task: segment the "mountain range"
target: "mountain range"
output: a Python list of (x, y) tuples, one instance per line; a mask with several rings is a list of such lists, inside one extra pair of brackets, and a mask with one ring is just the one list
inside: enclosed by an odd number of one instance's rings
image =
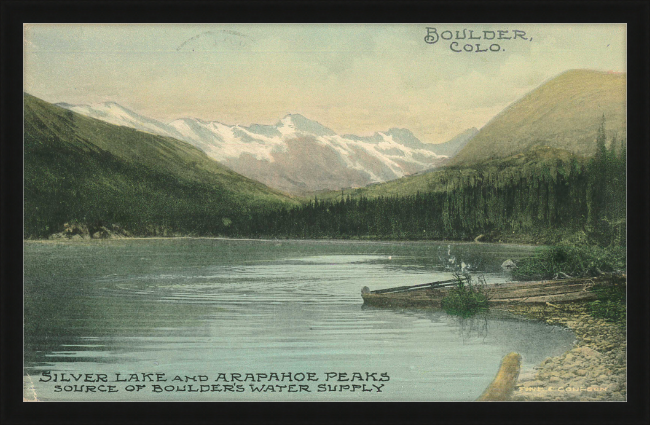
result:
[(110, 123), (184, 141), (204, 151), (208, 156), (236, 172), (274, 188), (293, 194), (302, 194), (314, 191), (365, 186), (369, 184), (388, 181), (441, 166), (462, 149), (478, 132), (477, 128), (468, 129), (448, 142), (440, 144), (422, 143), (410, 130), (394, 128), (368, 136), (359, 136), (348, 134), (339, 135), (332, 130), (299, 114), (287, 115), (274, 125), (263, 125), (255, 124), (248, 126), (230, 125), (193, 118), (184, 118), (165, 123), (146, 117), (113, 102), (92, 105), (73, 105), (61, 102), (57, 105), (83, 115)]
[[(361, 188), (346, 192), (354, 198), (390, 198), (392, 203), (407, 195), (448, 193), (451, 181), (460, 178), (472, 187), (479, 182), (478, 177), (505, 169), (552, 177), (559, 164), (569, 164), (580, 172), (596, 150), (596, 140), (603, 128), (609, 149), (620, 157), (626, 142), (626, 75), (576, 69), (547, 82), (507, 108), (479, 131), (471, 129), (442, 145), (423, 144), (408, 130), (395, 128), (368, 136), (340, 135), (320, 124), (299, 115), (288, 115), (274, 125), (234, 126), (186, 118), (164, 124), (112, 103), (91, 106), (53, 105), (25, 93), (24, 110), (24, 186), (25, 236), (42, 237), (80, 223), (88, 227), (87, 234), (99, 233), (105, 225), (117, 223), (137, 235), (217, 235), (240, 236), (260, 235), (276, 219), (288, 219), (283, 225), (292, 226), (288, 210), (300, 202), (284, 192), (318, 191), (319, 200), (338, 199), (341, 193), (330, 189), (368, 184)], [(445, 163), (444, 169), (428, 173), (426, 168)], [(479, 183), (489, 190), (495, 182), (488, 179)], [(232, 170), (236, 167), (246, 171), (247, 177)], [(507, 181), (513, 177), (508, 172), (499, 174)]]

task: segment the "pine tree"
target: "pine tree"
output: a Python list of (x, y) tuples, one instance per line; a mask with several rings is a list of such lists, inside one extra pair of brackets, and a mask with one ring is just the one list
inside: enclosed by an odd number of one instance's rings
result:
[(597, 132), (596, 143), (596, 152), (595, 156), (596, 162), (604, 161), (607, 155), (606, 142), (605, 122), (606, 123), (605, 115), (603, 114), (600, 125)]

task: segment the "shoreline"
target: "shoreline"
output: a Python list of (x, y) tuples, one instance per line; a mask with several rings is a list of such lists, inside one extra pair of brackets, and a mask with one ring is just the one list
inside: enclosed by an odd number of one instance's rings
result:
[(23, 238), (23, 243), (72, 243), (93, 242), (97, 241), (102, 242), (140, 240), (177, 240), (181, 239), (196, 240), (215, 240), (238, 241), (281, 242), (304, 242), (337, 243), (374, 244), (394, 244), (398, 243), (419, 244), (431, 243), (438, 244), (467, 245), (493, 245), (519, 247), (543, 247), (548, 245), (535, 244), (500, 242), (487, 242), (448, 240), (428, 240), (419, 239), (415, 240), (397, 239), (354, 239), (350, 238), (344, 239), (327, 238), (311, 239), (283, 238), (272, 239), (268, 238), (245, 238), (210, 236), (154, 236), (148, 237), (118, 236), (120, 237), (100, 238), (91, 238), (87, 237), (71, 238), (47, 238), (35, 239)]
[(533, 305), (516, 305), (504, 306), (500, 308), (514, 314), (572, 330), (576, 336), (576, 342), (570, 350), (558, 356), (548, 358), (534, 368), (536, 372), (520, 375), (509, 400), (514, 401), (627, 401), (627, 365), (626, 351), (627, 345), (626, 330), (624, 326), (593, 317), (587, 314), (585, 302), (572, 302), (558, 305), (549, 304)]
[[(586, 278), (583, 285), (569, 280), (556, 282), (554, 287), (547, 287), (542, 281), (499, 286), (506, 291), (500, 295), (493, 292), (489, 311), (501, 312), (520, 319), (540, 321), (549, 325), (562, 327), (572, 331), (576, 339), (572, 347), (560, 355), (547, 358), (538, 365), (526, 365), (526, 372), (514, 378), (509, 386), (510, 394), (505, 394), (494, 400), (507, 401), (623, 401), (627, 400), (626, 327), (624, 323), (608, 321), (591, 316), (587, 310), (588, 302), (597, 296), (586, 288), (597, 283), (598, 278)], [(375, 308), (429, 310), (441, 310), (441, 301), (446, 295), (448, 288), (438, 288), (375, 294), (362, 292), (364, 304)], [(498, 375), (493, 384), (498, 385)], [(578, 286), (570, 292), (570, 287)]]
[[(574, 333), (576, 340), (571, 348), (560, 355), (547, 358), (537, 365), (527, 365), (527, 371), (517, 377), (510, 389), (510, 394), (504, 394), (502, 398), (480, 401), (627, 401), (627, 360), (626, 353), (627, 339), (625, 326), (592, 317), (587, 313), (586, 300), (558, 303), (530, 303), (500, 304), (491, 306), (489, 310), (495, 313), (499, 312), (521, 319), (540, 321), (552, 326), (558, 326), (569, 329)], [(407, 305), (375, 305), (371, 308), (392, 308), (420, 310), (441, 309), (423, 302)]]

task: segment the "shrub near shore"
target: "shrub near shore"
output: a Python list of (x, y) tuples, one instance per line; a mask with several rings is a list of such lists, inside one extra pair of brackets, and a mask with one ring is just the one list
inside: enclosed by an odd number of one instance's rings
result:
[(517, 262), (517, 268), (512, 271), (513, 278), (517, 280), (529, 280), (563, 278), (593, 277), (608, 273), (623, 273), (626, 265), (625, 248), (618, 246), (605, 248), (594, 246), (552, 246), (554, 247), (542, 248), (535, 256), (522, 259)]
[(624, 327), (626, 319), (626, 286), (625, 281), (621, 282), (613, 282), (609, 285), (600, 285), (591, 289), (596, 293), (597, 297), (595, 301), (588, 303), (587, 308), (588, 313), (593, 317), (603, 319), (607, 321), (614, 322), (619, 325)]
[(456, 274), (455, 277), (457, 281), (455, 286), (450, 290), (448, 294), (441, 302), (441, 307), (449, 314), (464, 317), (470, 317), (488, 308), (488, 299), (484, 290), (485, 282), (484, 278), (480, 277), (477, 283), (473, 283), (472, 277), (468, 274), (464, 275)]

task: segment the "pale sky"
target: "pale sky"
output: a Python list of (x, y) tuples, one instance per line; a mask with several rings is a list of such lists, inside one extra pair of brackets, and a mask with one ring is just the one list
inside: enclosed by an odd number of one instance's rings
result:
[[(160, 25), (28, 24), (24, 26), (24, 91), (52, 103), (91, 104), (111, 100), (144, 115), (166, 122), (185, 116), (230, 124), (274, 124), (288, 113), (299, 113), (328, 127), (340, 134), (366, 135), (394, 127), (407, 128), (425, 143), (442, 143), (471, 127), (480, 128), (508, 105), (545, 81), (569, 69), (591, 69), (626, 73), (626, 28), (624, 24), (538, 24), (430, 24), (398, 25), (298, 25), (276, 24), (211, 25), (177, 24)], [(433, 44), (426, 43), (427, 27), (435, 28), (438, 40)], [(498, 51), (476, 52), (478, 42), (480, 51), (491, 48)]]

